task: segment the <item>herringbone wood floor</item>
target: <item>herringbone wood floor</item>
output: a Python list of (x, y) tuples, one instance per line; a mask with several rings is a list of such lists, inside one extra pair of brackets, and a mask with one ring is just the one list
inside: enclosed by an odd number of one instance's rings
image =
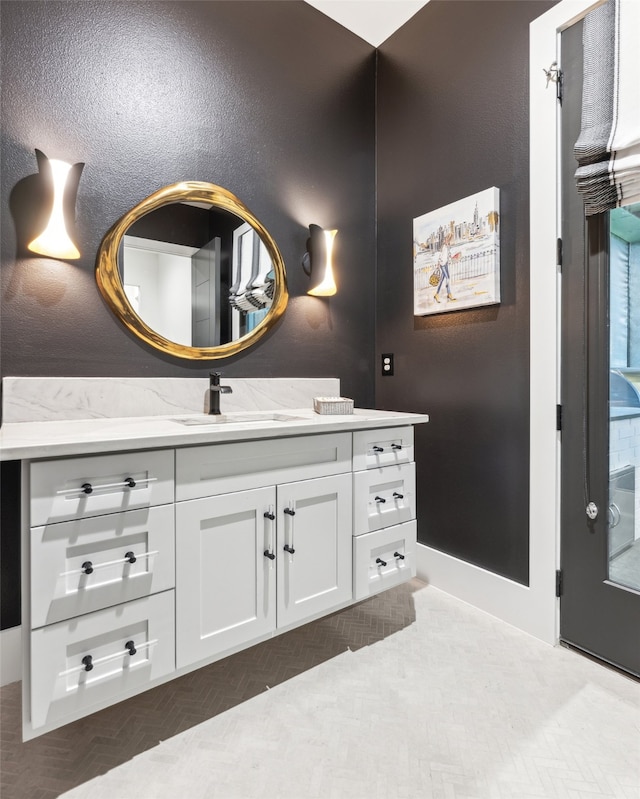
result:
[(640, 685), (569, 650), (550, 647), (416, 580), (392, 591), (246, 651), (26, 744), (19, 742), (19, 684), (2, 688), (1, 799), (177, 799), (238, 799), (242, 798), (285, 799), (546, 799), (640, 798)]

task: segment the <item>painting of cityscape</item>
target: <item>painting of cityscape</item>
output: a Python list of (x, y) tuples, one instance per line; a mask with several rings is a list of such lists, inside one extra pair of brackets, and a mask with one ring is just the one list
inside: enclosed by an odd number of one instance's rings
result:
[(498, 303), (500, 299), (499, 190), (494, 187), (415, 218), (413, 224), (414, 290), (414, 316), (421, 316)]

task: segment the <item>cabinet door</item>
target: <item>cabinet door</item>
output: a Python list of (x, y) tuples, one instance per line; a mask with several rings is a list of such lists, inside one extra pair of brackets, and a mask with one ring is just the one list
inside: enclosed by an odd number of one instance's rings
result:
[(278, 627), (286, 627), (327, 611), (352, 599), (352, 543), (351, 539), (352, 499), (351, 474), (344, 474), (281, 485), (278, 489)]
[(263, 488), (181, 502), (176, 505), (176, 640), (178, 668), (206, 659), (211, 659), (275, 629), (275, 609), (276, 559), (269, 558), (267, 554), (275, 554), (275, 520), (264, 515), (275, 516), (275, 488)]

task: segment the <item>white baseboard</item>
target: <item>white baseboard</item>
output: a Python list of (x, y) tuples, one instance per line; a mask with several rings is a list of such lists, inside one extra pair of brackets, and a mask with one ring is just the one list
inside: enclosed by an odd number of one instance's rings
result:
[(419, 543), (417, 547), (417, 577), (443, 591), (552, 645), (556, 643), (553, 619), (549, 619), (548, 603), (537, 603), (535, 593), (528, 587)]
[(21, 639), (21, 626), (4, 630), (0, 632), (0, 687), (21, 679), (22, 644)]

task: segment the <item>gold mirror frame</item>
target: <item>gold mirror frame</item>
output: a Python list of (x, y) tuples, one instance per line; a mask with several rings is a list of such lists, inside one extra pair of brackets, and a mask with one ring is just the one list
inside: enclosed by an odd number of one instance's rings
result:
[[(207, 182), (185, 181), (166, 186), (147, 197), (118, 220), (109, 230), (101, 242), (96, 261), (96, 279), (100, 292), (115, 315), (133, 334), (162, 352), (182, 358), (197, 360), (212, 360), (231, 356), (251, 346), (273, 326), (285, 310), (288, 300), (288, 295), (284, 262), (276, 243), (261, 223), (238, 198), (226, 189)], [(117, 261), (119, 249), (124, 236), (129, 227), (143, 216), (160, 207), (177, 202), (194, 202), (205, 203), (235, 214), (254, 228), (264, 243), (273, 263), (275, 278), (275, 288), (271, 307), (265, 318), (252, 330), (235, 341), (211, 347), (193, 347), (176, 343), (164, 337), (149, 327), (136, 313), (126, 297)]]

